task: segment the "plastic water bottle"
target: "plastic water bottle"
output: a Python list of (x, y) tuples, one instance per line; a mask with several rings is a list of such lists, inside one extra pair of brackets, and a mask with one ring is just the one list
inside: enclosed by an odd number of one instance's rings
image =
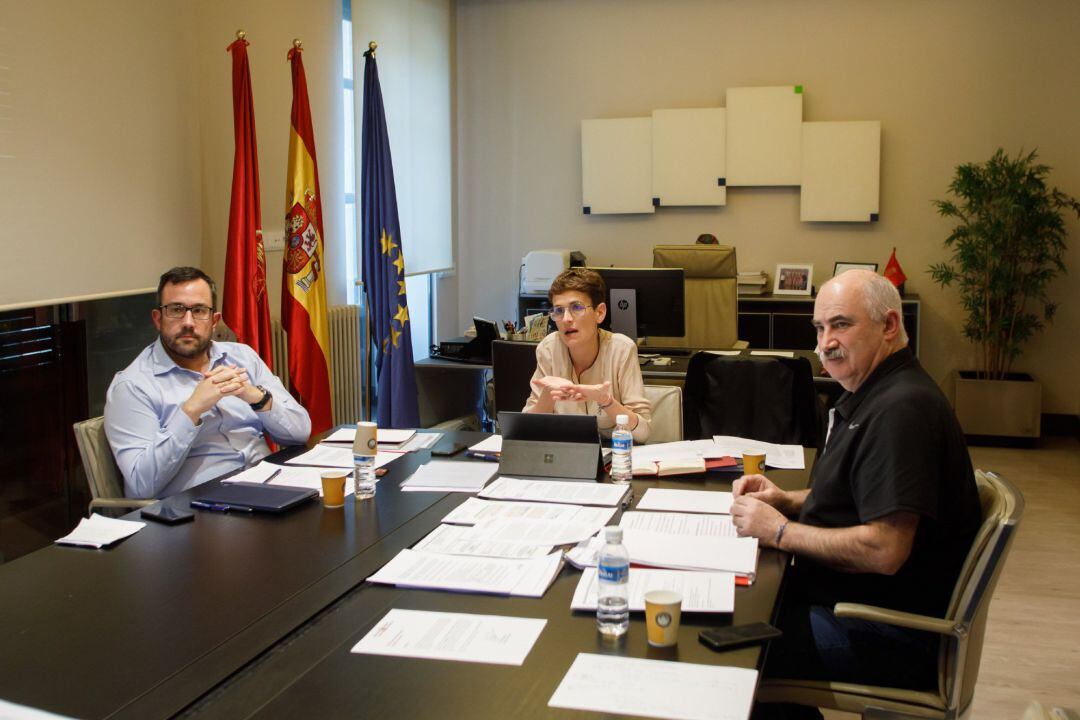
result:
[(354, 468), (354, 492), (357, 500), (369, 499), (375, 497), (376, 487), (375, 464), (377, 449), (377, 428), (375, 423), (369, 422), (358, 422), (353, 446)]
[(616, 417), (616, 428), (612, 434), (611, 479), (615, 484), (628, 484), (632, 478), (632, 450), (633, 440), (631, 432), (628, 428), (629, 422), (629, 417), (623, 413)]
[(600, 634), (609, 637), (619, 637), (627, 632), (629, 621), (628, 597), (629, 577), (629, 555), (622, 543), (622, 528), (618, 526), (607, 526), (605, 530), (605, 544), (599, 553), (598, 568), (598, 587), (597, 624)]

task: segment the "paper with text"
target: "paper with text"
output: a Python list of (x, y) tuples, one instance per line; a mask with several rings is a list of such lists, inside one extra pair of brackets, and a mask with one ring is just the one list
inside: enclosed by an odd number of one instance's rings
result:
[(442, 522), (461, 525), (474, 525), (480, 521), (498, 518), (515, 519), (539, 519), (569, 522), (594, 523), (601, 527), (609, 523), (616, 510), (612, 508), (537, 502), (487, 500), (479, 498), (469, 498), (443, 518)]
[(472, 614), (392, 609), (351, 649), (352, 653), (498, 664), (521, 666), (546, 624), (546, 619), (521, 618)]
[(582, 653), (576, 658), (548, 703), (552, 707), (682, 720), (746, 720), (750, 715), (757, 678), (757, 670), (729, 667)]
[[(304, 453), (286, 461), (286, 465), (300, 465), (335, 468), (340, 469), (353, 469), (354, 463), (351, 447), (330, 445), (321, 443)], [(402, 453), (379, 450), (376, 455), (375, 465), (380, 468), (401, 457)]]
[(136, 533), (146, 526), (145, 522), (123, 520), (105, 517), (94, 512), (89, 518), (83, 518), (72, 532), (56, 540), (56, 544), (62, 544), (93, 547), (99, 549)]
[(804, 449), (799, 445), (789, 445), (769, 443), (750, 439), (732, 436), (714, 436), (713, 440), (724, 455), (740, 458), (744, 453), (753, 454), (765, 453), (767, 466), (779, 469), (805, 469), (805, 460)]
[[(681, 612), (734, 612), (735, 574), (727, 572), (707, 572), (638, 568), (630, 568), (628, 594), (630, 611), (645, 611), (644, 593), (656, 590), (671, 590), (679, 593), (683, 596)], [(586, 568), (583, 572), (571, 602), (571, 609), (587, 611), (596, 609), (598, 592), (597, 568)]]
[(648, 488), (637, 505), (637, 510), (651, 510), (677, 512), (723, 514), (729, 514), (733, 498), (732, 492), (722, 491), (712, 491), (688, 490), (661, 488)]
[(629, 528), (669, 535), (697, 537), (721, 537), (734, 538), (738, 536), (730, 515), (703, 514), (668, 512), (647, 512), (627, 511), (621, 518), (620, 525), (625, 529)]
[(557, 552), (541, 558), (526, 560), (516, 560), (445, 555), (405, 549), (373, 575), (366, 579), (371, 582), (409, 587), (536, 597), (541, 597), (561, 567), (561, 553)]
[(469, 537), (470, 527), (442, 524), (414, 545), (413, 549), (439, 554), (526, 559), (547, 556), (552, 550), (552, 545), (527, 544), (522, 542), (503, 541)]
[(401, 484), (401, 490), (408, 491), (463, 492), (477, 492), (498, 472), (497, 466), (487, 463), (445, 460), (433, 460), (418, 468), (413, 475)]
[(480, 493), (481, 497), (492, 499), (518, 500), (572, 504), (595, 505), (613, 507), (618, 505), (629, 489), (629, 485), (620, 485), (584, 482), (533, 480), (505, 477), (499, 477)]

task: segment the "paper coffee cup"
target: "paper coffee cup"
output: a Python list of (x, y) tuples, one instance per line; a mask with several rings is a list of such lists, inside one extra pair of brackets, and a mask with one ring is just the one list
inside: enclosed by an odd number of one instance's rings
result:
[(377, 424), (374, 422), (366, 422), (362, 421), (357, 423), (357, 427), (353, 447), (353, 455), (373, 456), (377, 454)]
[(656, 590), (647, 592), (644, 596), (647, 628), (648, 643), (653, 646), (660, 647), (667, 647), (674, 646), (677, 642), (678, 632), (681, 616), (682, 595), (677, 592), (666, 590)]
[(323, 503), (326, 508), (336, 508), (344, 506), (345, 484), (348, 472), (344, 470), (330, 470), (321, 473), (321, 479), (323, 495)]
[(765, 454), (749, 454), (743, 453), (743, 471), (744, 475), (761, 474), (765, 473)]

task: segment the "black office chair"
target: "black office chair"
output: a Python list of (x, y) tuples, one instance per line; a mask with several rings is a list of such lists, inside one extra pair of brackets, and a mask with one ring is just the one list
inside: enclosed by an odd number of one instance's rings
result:
[(502, 411), (521, 412), (531, 393), (530, 381), (536, 368), (536, 353), (537, 343), (529, 342), (496, 340), (492, 344), (492, 356), (494, 395), (494, 403), (496, 414)]
[(824, 438), (824, 409), (815, 391), (811, 364), (806, 357), (792, 358), (768, 356), (722, 356), (700, 351), (689, 361), (684, 391), (684, 434), (687, 439), (698, 439), (721, 435), (740, 436), (766, 442), (801, 445), (821, 449)]

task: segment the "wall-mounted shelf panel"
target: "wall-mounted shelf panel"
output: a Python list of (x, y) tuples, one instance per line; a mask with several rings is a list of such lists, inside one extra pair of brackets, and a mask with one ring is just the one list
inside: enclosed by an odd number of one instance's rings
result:
[(652, 118), (596, 119), (582, 121), (582, 210), (587, 214), (654, 213), (652, 190)]
[(879, 121), (845, 121), (841, 122), (808, 122), (802, 124), (802, 184), (800, 196), (800, 220), (805, 221), (839, 221), (868, 222), (877, 220), (879, 211), (880, 164), (881, 152), (881, 125)]
[(800, 184), (800, 173), (803, 95), (801, 86), (733, 88), (727, 89), (726, 128), (727, 186), (796, 186)]
[(726, 163), (725, 156), (726, 134), (726, 113), (724, 108), (705, 108), (701, 109), (670, 109), (654, 110), (652, 117), (652, 196), (663, 206), (721, 206), (726, 204)]

